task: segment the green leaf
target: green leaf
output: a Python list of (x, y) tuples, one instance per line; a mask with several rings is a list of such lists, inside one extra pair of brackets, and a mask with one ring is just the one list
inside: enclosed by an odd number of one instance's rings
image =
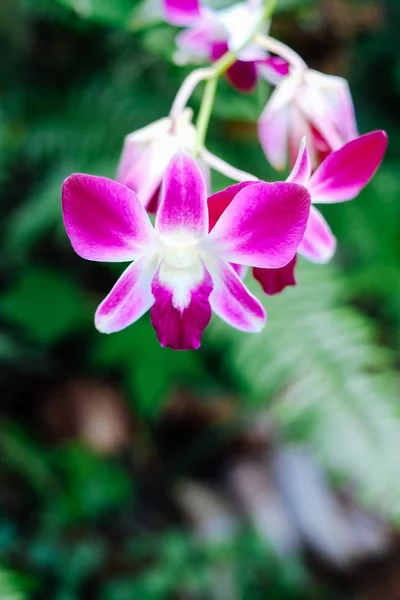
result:
[(3, 296), (0, 300), (0, 309), (3, 315), (23, 329), (27, 335), (42, 343), (52, 343), (71, 332), (75, 332), (92, 318), (92, 310), (91, 303), (85, 299), (79, 287), (65, 276), (46, 269), (32, 267), (25, 272)]
[(66, 476), (66, 486), (64, 496), (59, 498), (61, 503), (60, 510), (64, 508), (67, 521), (73, 521), (83, 519), (96, 519), (100, 514), (120, 507), (133, 497), (133, 483), (131, 478), (128, 474), (115, 460), (105, 458), (82, 446), (75, 444), (70, 444), (59, 451), (57, 459)]
[(92, 20), (103, 24), (124, 27), (128, 26), (131, 20), (136, 3), (131, 0), (57, 0), (58, 3), (67, 8), (72, 10), (81, 18), (87, 20)]
[(124, 369), (127, 385), (135, 405), (141, 413), (149, 417), (155, 416), (159, 411), (169, 392), (174, 389), (177, 384), (203, 382), (206, 375), (203, 370), (201, 362), (201, 353), (193, 351), (178, 352), (165, 348), (161, 348), (147, 315), (126, 330), (109, 336), (98, 336), (95, 341), (94, 358), (95, 364), (105, 365), (109, 368), (113, 366)]
[(25, 479), (34, 490), (41, 496), (47, 497), (49, 493), (53, 493), (56, 483), (51, 464), (49, 462), (48, 457), (41, 447), (34, 442), (22, 429), (11, 423), (3, 422), (0, 431), (0, 448), (2, 459), (2, 464)]
[(10, 570), (0, 565), (0, 600), (27, 600), (29, 596), (27, 592), (32, 586), (32, 581), (28, 579), (25, 575)]

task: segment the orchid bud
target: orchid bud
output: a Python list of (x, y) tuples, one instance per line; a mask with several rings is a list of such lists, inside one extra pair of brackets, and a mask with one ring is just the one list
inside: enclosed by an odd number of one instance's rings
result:
[[(276, 78), (276, 72), (270, 58), (266, 52), (250, 41), (262, 21), (264, 8), (262, 0), (248, 0), (218, 11), (202, 7), (197, 1), (164, 0), (164, 6), (165, 18), (169, 23), (187, 27), (177, 36), (176, 41), (178, 49), (175, 55), (175, 59), (178, 64), (196, 63), (209, 60), (214, 62), (229, 51), (235, 52), (238, 58), (231, 67), (227, 70), (226, 75), (231, 84), (242, 92), (249, 92), (254, 89), (259, 76)], [(270, 23), (265, 23), (263, 32), (267, 33)]]
[(258, 124), (260, 142), (268, 160), (278, 171), (284, 169), (288, 160), (293, 167), (303, 137), (307, 137), (307, 144), (313, 166), (316, 166), (333, 151), (337, 150), (345, 144), (358, 136), (353, 104), (347, 81), (341, 77), (326, 75), (310, 69), (295, 69), (276, 87), (262, 114)]
[[(156, 212), (161, 182), (168, 164), (173, 156), (178, 150), (183, 149), (193, 153), (195, 143), (196, 131), (191, 121), (192, 113), (191, 109), (185, 109), (177, 119), (166, 117), (128, 135), (125, 140), (124, 146), (117, 173), (117, 180), (137, 193), (140, 200), (146, 209), (151, 212)], [(205, 171), (204, 176), (209, 179), (206, 166), (198, 165)]]

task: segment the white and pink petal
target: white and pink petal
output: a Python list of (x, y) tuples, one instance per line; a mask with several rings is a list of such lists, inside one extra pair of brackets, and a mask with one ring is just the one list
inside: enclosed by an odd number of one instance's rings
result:
[(301, 142), (296, 161), (292, 170), (286, 181), (299, 184), (308, 187), (309, 179), (310, 179), (312, 166), (309, 152), (307, 147), (306, 138), (303, 138)]
[(209, 226), (210, 231), (211, 231), (225, 210), (239, 191), (244, 188), (255, 183), (253, 180), (248, 182), (243, 182), (235, 184), (215, 193), (208, 198)]
[(186, 64), (204, 59), (209, 59), (212, 52), (213, 44), (218, 36), (218, 30), (212, 22), (205, 20), (194, 27), (183, 31), (178, 34), (175, 41), (178, 49), (175, 55), (175, 62), (179, 64)]
[(302, 241), (297, 251), (312, 262), (321, 263), (325, 263), (329, 261), (335, 253), (336, 247), (336, 239), (326, 221), (320, 212), (312, 205), (310, 215), (305, 233)]
[(62, 191), (62, 204), (65, 227), (74, 250), (82, 257), (89, 260), (109, 262), (119, 262), (131, 260), (148, 253), (154, 242), (154, 231), (144, 208), (134, 192), (121, 184), (106, 178), (82, 174), (73, 174), (64, 181)]
[(195, 160), (188, 153), (180, 152), (174, 155), (167, 168), (163, 181), (160, 198), (160, 205), (156, 219), (156, 230), (162, 235), (174, 234), (177, 232), (195, 236), (204, 235), (208, 232), (207, 188), (204, 177)]
[(287, 161), (289, 137), (291, 122), (291, 106), (296, 97), (301, 83), (301, 78), (296, 74), (290, 74), (281, 81), (272, 94), (258, 122), (258, 133), (261, 145), (268, 160), (275, 169), (282, 170), (285, 168)]
[(154, 262), (147, 259), (140, 259), (132, 264), (124, 271), (110, 292), (98, 307), (95, 316), (95, 325), (98, 330), (103, 333), (113, 333), (121, 330), (127, 327), (136, 321), (146, 312), (150, 309), (154, 302), (154, 298), (151, 289), (151, 284), (157, 266)]
[(222, 319), (230, 325), (235, 328), (242, 331), (256, 333), (260, 331), (266, 325), (266, 315), (263, 307), (257, 299), (249, 292), (232, 266), (220, 260), (214, 259), (206, 264), (212, 276), (214, 286), (210, 296), (210, 303), (213, 311)]
[(201, 17), (201, 7), (198, 0), (162, 0), (166, 20), (170, 23), (177, 26), (187, 26), (197, 22), (195, 21)]
[(305, 187), (292, 183), (270, 183), (258, 182), (243, 188), (238, 192), (218, 220), (208, 238), (207, 243), (211, 252), (216, 253), (227, 262), (262, 268), (277, 268), (286, 265), (293, 257), (304, 235), (310, 211), (310, 195)]
[(367, 185), (374, 175), (382, 162), (387, 146), (387, 134), (383, 131), (375, 131), (356, 138), (328, 156), (312, 176), (308, 185), (313, 203), (332, 203), (341, 202), (353, 199)]

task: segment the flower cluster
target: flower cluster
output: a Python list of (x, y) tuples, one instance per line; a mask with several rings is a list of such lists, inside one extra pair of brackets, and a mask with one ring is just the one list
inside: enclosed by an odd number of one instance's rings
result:
[[(247, 0), (220, 11), (212, 11), (195, 0), (163, 0), (165, 19), (172, 24), (186, 28), (177, 35), (177, 58), (181, 61), (210, 61), (208, 66), (194, 70), (182, 84), (168, 116), (127, 136), (117, 174), (117, 181), (91, 175), (73, 174), (64, 182), (62, 196), (65, 227), (74, 249), (83, 258), (94, 261), (130, 263), (96, 311), (95, 325), (101, 332), (112, 333), (129, 326), (150, 309), (151, 321), (161, 345), (177, 349), (196, 349), (213, 312), (233, 327), (246, 332), (258, 332), (266, 323), (264, 307), (242, 282), (248, 266), (266, 294), (275, 294), (296, 283), (294, 273), (298, 253), (313, 262), (325, 263), (330, 260), (336, 249), (336, 240), (324, 218), (314, 205), (320, 203), (337, 203), (353, 199), (371, 179), (382, 161), (387, 145), (387, 135), (381, 130), (358, 136), (351, 94), (345, 79), (312, 71), (292, 49), (268, 35), (271, 6), (261, 0)], [(206, 150), (204, 142), (218, 78), (223, 73), (238, 90), (248, 92), (255, 86), (258, 77), (265, 77), (276, 87), (259, 119), (260, 142), (269, 163), (281, 170), (289, 162), (293, 169), (285, 181), (270, 184), (234, 167)], [(192, 122), (192, 112), (186, 105), (196, 85), (204, 80), (206, 85), (196, 127)], [(210, 168), (218, 170), (238, 182), (210, 196)], [(155, 214), (154, 226), (148, 214)]]

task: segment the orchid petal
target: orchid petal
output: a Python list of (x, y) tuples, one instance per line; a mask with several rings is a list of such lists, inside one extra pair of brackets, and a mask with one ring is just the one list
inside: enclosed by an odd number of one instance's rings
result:
[(243, 188), (237, 194), (221, 216), (208, 237), (208, 241), (216, 247), (226, 262), (266, 268), (275, 268), (284, 266), (292, 259), (303, 236), (306, 226), (310, 208), (310, 196), (305, 187), (290, 183), (266, 183), (260, 182)]
[[(231, 84), (240, 91), (245, 92), (249, 92), (253, 90), (257, 83), (257, 69), (255, 61), (250, 61), (236, 60), (233, 64), (226, 72), (226, 75)], [(229, 49), (226, 42), (213, 42), (211, 50), (211, 57), (212, 61), (215, 61), (222, 57)]]
[(313, 165), (319, 166), (332, 151), (331, 147), (327, 141), (323, 136), (319, 130), (311, 122), (308, 125), (310, 132), (309, 138), (310, 142), (309, 146), (312, 148), (313, 154)]
[(209, 21), (205, 21), (195, 27), (185, 30), (179, 33), (176, 38), (176, 44), (178, 48), (177, 59), (178, 64), (185, 64), (191, 62), (196, 59), (202, 59), (209, 58), (213, 43), (215, 39), (215, 29)]
[(329, 226), (320, 212), (312, 205), (310, 215), (304, 237), (299, 247), (298, 252), (304, 256), (310, 261), (318, 263), (325, 263), (329, 261), (335, 253), (336, 247), (336, 240)]
[[(287, 162), (289, 127), (289, 121), (290, 111), (289, 106), (285, 105), (276, 110), (273, 110), (267, 105), (258, 123), (258, 134), (261, 146), (270, 164), (277, 170), (283, 170)], [(278, 89), (277, 87), (274, 94)]]
[(289, 75), (290, 69), (289, 63), (285, 60), (278, 56), (269, 56), (265, 61), (265, 65), (269, 68), (273, 70), (275, 74), (281, 78)]
[(211, 231), (222, 214), (229, 205), (240, 190), (255, 183), (253, 180), (248, 182), (241, 182), (228, 187), (212, 195), (208, 199), (209, 223), (209, 229)]
[(332, 109), (317, 86), (311, 84), (302, 86), (297, 101), (298, 105), (310, 123), (315, 127), (332, 150), (335, 150), (341, 147), (345, 141), (340, 134), (336, 126), (332, 113)]
[(292, 286), (296, 285), (296, 281), (294, 273), (297, 260), (297, 256), (296, 254), (289, 263), (283, 267), (275, 269), (267, 269), (253, 268), (253, 276), (261, 285), (265, 293), (269, 295), (273, 295), (281, 292), (288, 286)]
[(341, 202), (353, 199), (372, 178), (382, 161), (387, 147), (387, 134), (383, 131), (375, 131), (359, 137), (349, 142), (338, 150), (330, 154), (315, 172), (311, 178), (308, 187), (314, 203), (332, 203)]
[(245, 3), (249, 11), (255, 11), (261, 8), (259, 7), (262, 7), (263, 1), (263, 0), (247, 0)]
[(111, 333), (119, 331), (127, 327), (136, 321), (151, 307), (154, 302), (154, 298), (151, 292), (151, 281), (154, 275), (156, 268), (156, 264), (152, 265), (147, 259), (140, 259), (129, 266), (123, 273), (107, 296), (98, 307), (95, 316), (95, 325), (97, 329), (103, 333)]
[[(172, 126), (171, 118), (163, 118), (155, 122), (131, 133), (125, 137), (124, 145), (120, 161), (118, 167), (117, 178), (119, 182), (136, 191), (136, 189), (131, 186), (126, 182), (132, 177), (132, 169), (138, 161), (144, 161), (141, 163), (147, 166), (149, 159), (149, 150), (151, 150), (155, 142), (168, 136)], [(143, 167), (137, 175), (141, 174), (144, 178), (148, 172), (148, 167), (143, 171)]]
[(75, 251), (83, 258), (95, 261), (116, 262), (132, 260), (144, 253), (147, 247), (151, 245), (154, 238), (154, 231), (145, 210), (134, 192), (119, 183), (103, 177), (80, 174), (73, 174), (64, 181), (62, 192), (62, 202), (64, 219), (66, 230)]
[(287, 182), (291, 182), (299, 184), (307, 187), (311, 174), (311, 162), (305, 138), (303, 138), (300, 146), (296, 162), (290, 174), (287, 179)]
[(210, 297), (210, 301), (212, 309), (219, 317), (233, 327), (242, 331), (251, 332), (258, 332), (265, 326), (266, 320), (265, 312), (259, 301), (249, 292), (232, 266), (221, 261), (215, 261), (210, 270), (213, 278), (214, 287)]
[[(118, 181), (125, 185), (137, 193), (142, 204), (148, 209), (152, 199), (160, 187), (163, 176), (170, 160), (178, 148), (177, 140), (170, 136), (166, 136), (150, 144), (140, 152), (139, 150), (133, 151), (133, 147), (125, 144), (123, 153), (124, 159), (118, 171), (117, 176)], [(130, 164), (130, 169), (127, 165), (128, 159), (131, 159)]]
[(359, 135), (358, 132), (356, 121), (354, 106), (350, 90), (347, 81), (341, 78), (338, 78), (341, 82), (337, 89), (335, 100), (336, 108), (335, 114), (337, 115), (336, 124), (344, 140), (349, 141), (356, 138)]
[(288, 146), (289, 162), (290, 166), (293, 168), (296, 162), (304, 138), (305, 137), (311, 165), (316, 164), (317, 160), (315, 145), (311, 127), (305, 116), (297, 105), (298, 104), (293, 103), (290, 108), (290, 126)]
[(166, 20), (170, 23), (177, 26), (183, 26), (190, 25), (198, 19), (201, 15), (200, 8), (200, 4), (198, 0), (163, 0), (163, 4)]
[(248, 93), (254, 90), (257, 84), (258, 76), (256, 63), (253, 61), (249, 61), (237, 60), (226, 72), (226, 76), (227, 78), (234, 88), (244, 93)]
[(354, 107), (352, 98), (348, 83), (344, 78), (332, 75), (328, 75), (317, 72), (319, 71), (309, 70), (309, 80), (312, 81), (312, 85), (317, 85), (323, 97), (325, 103), (330, 109), (330, 119), (335, 125), (344, 143), (356, 138), (358, 134)]
[(171, 159), (165, 174), (161, 190), (160, 205), (156, 219), (156, 229), (161, 235), (179, 231), (197, 235), (205, 235), (208, 231), (207, 189), (206, 183), (198, 165), (194, 159), (186, 153), (180, 151)]
[(276, 87), (269, 100), (258, 122), (258, 132), (261, 145), (268, 160), (274, 168), (281, 171), (285, 167), (287, 160), (288, 143), (290, 120), (290, 105), (295, 96), (300, 84), (298, 77), (293, 75), (289, 75), (283, 79), (281, 84)]
[(178, 350), (196, 349), (200, 346), (201, 336), (211, 317), (211, 309), (209, 299), (212, 288), (212, 282), (209, 274), (205, 270), (203, 280), (192, 289), (190, 300), (185, 309), (180, 310), (174, 306), (172, 292), (161, 283), (158, 275), (154, 278), (152, 286), (155, 302), (151, 310), (151, 320), (161, 346), (166, 346)]

